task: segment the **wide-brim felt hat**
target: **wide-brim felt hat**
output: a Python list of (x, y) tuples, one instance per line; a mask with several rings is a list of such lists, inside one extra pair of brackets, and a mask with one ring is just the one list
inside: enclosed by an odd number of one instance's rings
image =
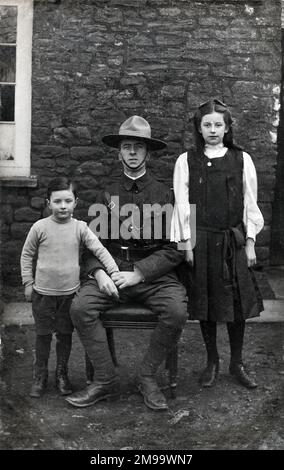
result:
[(105, 135), (101, 140), (107, 145), (114, 148), (119, 148), (120, 142), (125, 139), (129, 138), (133, 138), (144, 141), (146, 143), (149, 150), (160, 150), (166, 148), (167, 144), (160, 140), (151, 138), (151, 128), (148, 122), (143, 118), (139, 116), (134, 115), (122, 123), (119, 129), (119, 134), (111, 134)]

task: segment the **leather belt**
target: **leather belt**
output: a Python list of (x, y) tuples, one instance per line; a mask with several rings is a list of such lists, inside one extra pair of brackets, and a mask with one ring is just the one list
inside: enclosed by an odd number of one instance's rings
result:
[(130, 246), (125, 246), (117, 244), (111, 244), (107, 247), (111, 254), (125, 261), (137, 260), (142, 259), (150, 255), (156, 251), (158, 247), (157, 246), (149, 248), (134, 248)]

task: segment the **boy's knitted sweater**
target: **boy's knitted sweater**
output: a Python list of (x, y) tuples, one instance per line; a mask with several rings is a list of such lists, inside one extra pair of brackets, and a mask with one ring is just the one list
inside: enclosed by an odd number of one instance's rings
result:
[[(89, 228), (85, 222), (77, 220), (73, 218), (63, 222), (58, 222), (52, 215), (36, 222), (31, 228), (26, 239), (21, 256), (21, 267), (22, 281), (25, 286), (34, 283), (34, 288), (39, 294), (56, 296), (63, 295), (68, 295), (74, 293), (80, 285), (79, 247), (82, 242), (101, 262), (104, 266), (109, 275), (119, 270), (114, 260), (95, 234)], [(33, 273), (33, 260), (37, 254), (35, 277)]]

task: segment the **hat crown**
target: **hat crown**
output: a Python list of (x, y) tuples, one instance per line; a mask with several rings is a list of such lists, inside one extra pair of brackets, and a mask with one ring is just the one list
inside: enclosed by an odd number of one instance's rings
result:
[(119, 135), (122, 135), (145, 138), (151, 138), (151, 128), (148, 122), (143, 118), (139, 116), (135, 115), (134, 115), (122, 123), (119, 130)]
[(102, 141), (107, 145), (115, 148), (119, 148), (121, 141), (125, 139), (141, 139), (146, 142), (148, 150), (160, 150), (166, 148), (166, 143), (160, 140), (151, 137), (151, 128), (149, 124), (143, 117), (136, 115), (130, 117), (121, 124), (118, 134), (109, 134), (102, 137)]

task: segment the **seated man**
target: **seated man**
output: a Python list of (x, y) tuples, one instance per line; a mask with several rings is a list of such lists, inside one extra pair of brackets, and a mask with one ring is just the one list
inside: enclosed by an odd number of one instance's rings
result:
[[(132, 116), (121, 125), (119, 134), (103, 136), (103, 142), (109, 146), (119, 149), (119, 157), (124, 171), (120, 178), (104, 191), (99, 202), (104, 206), (94, 205), (98, 207), (108, 208), (108, 228), (107, 235), (101, 236), (102, 241), (113, 256), (121, 271), (109, 277), (100, 264), (90, 253), (87, 257), (86, 266), (89, 278), (74, 298), (71, 313), (72, 320), (82, 343), (94, 367), (94, 382), (85, 389), (69, 396), (66, 400), (72, 405), (79, 407), (89, 406), (101, 400), (118, 395), (118, 381), (108, 347), (105, 332), (99, 317), (102, 312), (117, 304), (135, 300), (159, 315), (159, 321), (151, 335), (148, 347), (139, 367), (137, 378), (137, 386), (144, 398), (145, 405), (154, 410), (164, 410), (168, 408), (167, 402), (156, 381), (156, 373), (160, 365), (166, 358), (179, 339), (187, 318), (187, 306), (185, 289), (178, 279), (175, 269), (184, 259), (184, 253), (177, 250), (176, 244), (170, 243), (166, 231), (166, 214), (162, 206), (171, 207), (172, 194), (170, 189), (153, 178), (146, 169), (146, 162), (150, 158), (149, 151), (165, 148), (166, 144), (159, 140), (151, 138), (151, 128), (146, 120), (138, 116)], [(147, 210), (155, 204), (154, 212)], [(161, 221), (161, 231), (156, 225)]]

